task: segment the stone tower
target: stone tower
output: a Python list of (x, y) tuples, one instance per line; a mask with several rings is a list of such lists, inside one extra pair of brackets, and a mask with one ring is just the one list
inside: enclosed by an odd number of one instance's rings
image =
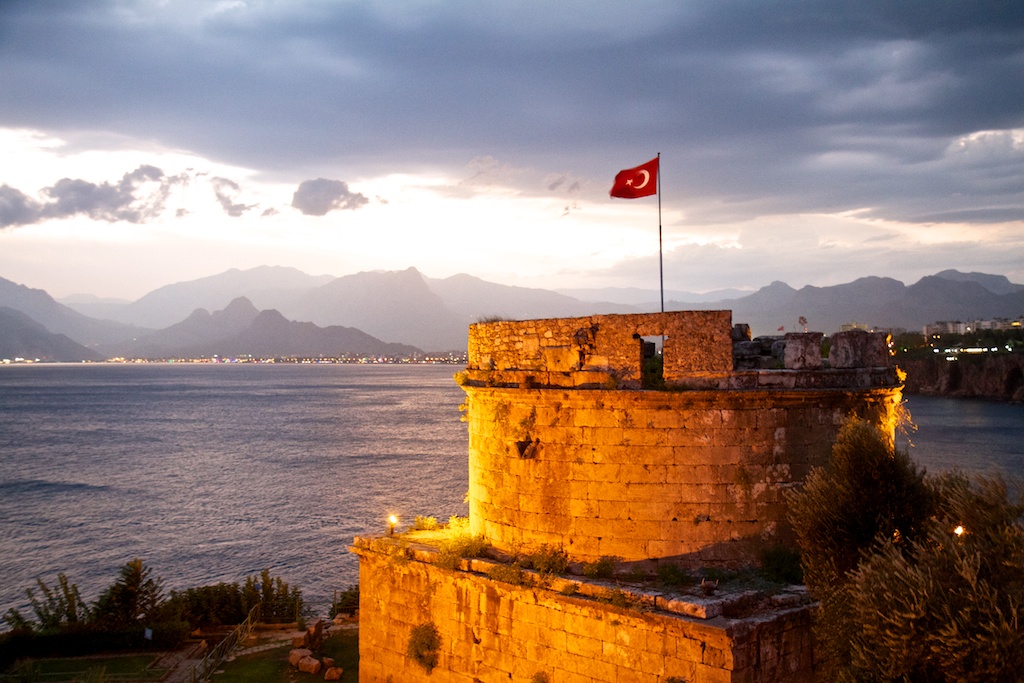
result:
[[(470, 530), (490, 543), (493, 557), (511, 557), (542, 548), (564, 551), (575, 567), (613, 558), (620, 576), (651, 576), (666, 563), (694, 571), (755, 566), (766, 549), (794, 544), (786, 519), (786, 491), (800, 484), (813, 466), (824, 464), (841, 424), (852, 415), (872, 421), (892, 434), (901, 397), (900, 381), (883, 336), (857, 330), (833, 335), (828, 360), (823, 362), (819, 332), (751, 341), (745, 326), (732, 326), (730, 311), (693, 311), (656, 314), (481, 323), (469, 327), (469, 365), (457, 378), (468, 396)], [(682, 596), (636, 586), (626, 607), (605, 599), (617, 586), (574, 576), (513, 586), (496, 579), (489, 560), (465, 560), (453, 572), (433, 565), (437, 554), (427, 545), (403, 550), (397, 563), (393, 546), (358, 538), (354, 547), (361, 559), (361, 676), (370, 681), (426, 680), (444, 670), (442, 681), (650, 681), (688, 680), (743, 681), (812, 680), (807, 608), (798, 590), (757, 617), (729, 616), (728, 597)], [(436, 672), (409, 661), (406, 643), (415, 626), (433, 623), (440, 637)], [(662, 343), (661, 368), (645, 374), (644, 365), (654, 343)], [(573, 586), (566, 595), (551, 586), (568, 582)]]

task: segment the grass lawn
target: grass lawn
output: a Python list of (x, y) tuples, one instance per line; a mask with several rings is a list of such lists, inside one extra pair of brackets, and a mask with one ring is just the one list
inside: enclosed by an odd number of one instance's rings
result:
[[(322, 674), (314, 677), (299, 672), (287, 664), (287, 655), (292, 648), (290, 644), (284, 643), (281, 647), (237, 658), (233, 661), (224, 663), (221, 668), (222, 672), (214, 675), (211, 683), (250, 683), (254, 682), (281, 683), (307, 682), (323, 678)], [(318, 657), (327, 656), (335, 659), (336, 665), (345, 669), (341, 679), (342, 683), (358, 683), (358, 631), (342, 631), (332, 635), (326, 639), (320, 651), (315, 653)]]
[(28, 663), (37, 674), (40, 681), (49, 681), (96, 680), (101, 673), (110, 675), (129, 676), (137, 680), (159, 681), (167, 671), (163, 669), (147, 669), (157, 658), (153, 655), (127, 655), (121, 656), (78, 658), (50, 658), (34, 660)]

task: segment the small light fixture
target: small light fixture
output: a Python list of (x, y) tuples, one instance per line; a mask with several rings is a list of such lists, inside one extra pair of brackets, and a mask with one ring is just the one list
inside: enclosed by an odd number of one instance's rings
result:
[(961, 536), (965, 533), (965, 529), (962, 525), (958, 525), (953, 531), (954, 535)]
[(388, 517), (388, 523), (387, 536), (393, 536), (395, 528), (399, 521), (398, 517), (393, 514)]

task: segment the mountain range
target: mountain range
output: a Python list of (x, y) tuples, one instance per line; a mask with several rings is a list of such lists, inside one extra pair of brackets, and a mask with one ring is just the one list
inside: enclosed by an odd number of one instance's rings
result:
[[(660, 304), (657, 290), (615, 289), (557, 291), (502, 285), (461, 274), (443, 279), (427, 278), (413, 267), (402, 271), (364, 272), (338, 277), (308, 275), (292, 268), (266, 266), (243, 271), (235, 269), (210, 277), (168, 285), (131, 302), (76, 295), (59, 302), (44, 292), (0, 278), (0, 359), (19, 357), (58, 360), (90, 360), (113, 357), (275, 356), (404, 355), (418, 351), (465, 350), (467, 325), (488, 317), (524, 319), (658, 311)], [(797, 321), (803, 316), (811, 329), (831, 334), (847, 323), (916, 330), (933, 321), (1014, 318), (1024, 315), (1024, 285), (1012, 283), (1004, 276), (946, 270), (907, 286), (892, 278), (866, 277), (839, 286), (793, 288), (779, 281), (751, 293), (724, 289), (710, 295), (668, 291), (665, 310), (730, 309), (735, 323), (747, 322), (756, 335), (803, 328)]]

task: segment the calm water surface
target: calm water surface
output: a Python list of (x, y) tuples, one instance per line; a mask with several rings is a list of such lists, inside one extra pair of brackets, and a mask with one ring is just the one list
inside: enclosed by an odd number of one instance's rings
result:
[[(457, 408), (465, 396), (452, 380), (455, 366), (247, 365), (40, 365), (0, 367), (0, 612), (27, 605), (24, 593), (38, 575), (51, 585), (62, 570), (78, 584), (87, 603), (116, 578), (118, 568), (133, 557), (142, 557), (171, 589), (242, 579), (265, 568), (300, 587), (313, 608), (325, 612), (333, 591), (357, 582), (357, 559), (346, 550), (354, 535), (383, 530), (385, 516), (393, 511), (407, 521), (418, 514), (446, 517), (467, 512), (467, 436)], [(910, 396), (908, 403), (916, 425), (911, 454), (930, 471), (952, 468), (1024, 476), (1024, 406)]]
[(383, 529), (386, 514), (447, 516), (467, 513), (467, 436), (457, 408), (465, 396), (452, 379), (453, 366), (257, 365), (43, 365), (0, 367), (0, 613), (26, 603), (24, 591), (38, 575), (51, 584), (60, 570), (78, 584), (87, 603), (116, 578), (118, 568), (133, 557), (142, 557), (169, 589), (239, 580), (266, 567), (301, 589), (312, 606), (324, 612), (333, 590), (357, 582), (357, 559), (346, 550), (354, 535)]

